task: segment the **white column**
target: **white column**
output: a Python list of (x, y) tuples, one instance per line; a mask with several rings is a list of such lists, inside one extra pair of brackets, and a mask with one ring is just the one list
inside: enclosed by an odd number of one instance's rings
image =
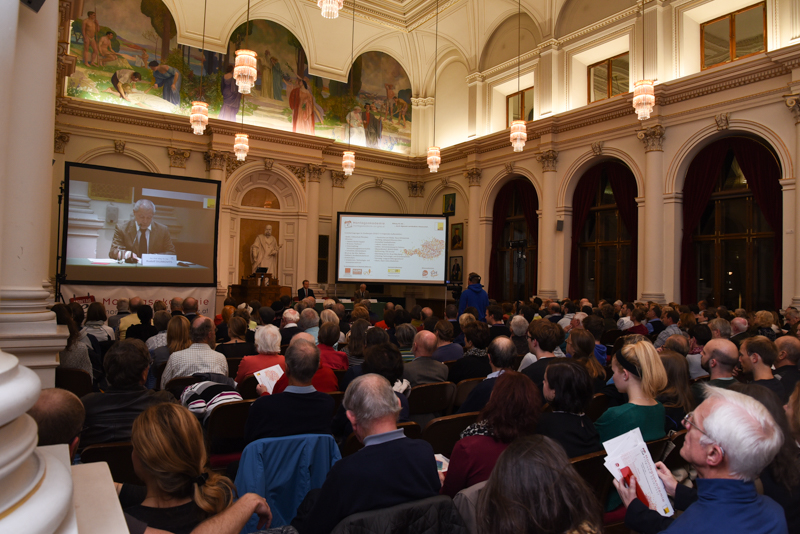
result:
[(663, 143), (665, 128), (659, 124), (639, 131), (636, 136), (645, 144), (645, 181), (644, 195), (645, 203), (645, 216), (643, 221), (639, 220), (639, 226), (644, 228), (644, 249), (639, 254), (644, 257), (644, 286), (640, 292), (642, 300), (664, 303), (665, 299), (663, 283), (663, 269), (664, 249), (662, 241), (662, 231), (664, 226), (663, 205)]
[(481, 273), (483, 263), (480, 258), (480, 203), (481, 191), (480, 184), (482, 171), (478, 168), (472, 168), (464, 171), (464, 175), (468, 182), (469, 186), (469, 197), (468, 224), (466, 232), (467, 243), (466, 258), (463, 277), (465, 282), (468, 282), (467, 277), (468, 273), (473, 272), (478, 272), (484, 279), (488, 280), (488, 273)]
[(3, 144), (6, 148), (1, 217), (3, 239), (0, 263), (0, 347), (20, 358), (21, 362), (37, 371), (45, 388), (54, 385), (54, 369), (58, 364), (58, 352), (64, 348), (68, 336), (65, 327), (57, 327), (54, 314), (47, 310), (48, 291), (42, 287), (52, 273), (48, 272), (49, 258), (56, 253), (55, 244), (49, 242), (51, 214), (49, 209), (53, 171), (52, 167), (55, 114), (55, 84), (50, 77), (56, 72), (56, 59), (58, 20), (58, 2), (46, 2), (38, 13), (23, 7), (15, 17), (7, 6), (17, 2), (3, 2), (3, 25), (17, 20), (16, 39), (4, 38), (4, 42), (13, 50), (13, 72), (28, 72), (33, 64), (44, 77), (36, 83), (9, 84), (2, 99), (3, 104), (14, 102), (7, 110)]
[(539, 257), (544, 259), (539, 263), (539, 295), (543, 298), (558, 298), (556, 283), (556, 262), (552, 261), (552, 258), (548, 259), (550, 252), (555, 250), (555, 237), (557, 221), (557, 214), (556, 210), (558, 182), (556, 174), (556, 168), (558, 152), (554, 150), (545, 150), (536, 156), (542, 166), (543, 178), (543, 189), (542, 193), (543, 201), (541, 207), (542, 214), (541, 221), (541, 240), (539, 244)]
[(304, 277), (309, 280), (311, 284), (317, 284), (319, 231), (320, 176), (325, 169), (325, 166), (313, 165), (309, 164), (308, 168), (309, 172), (308, 177), (308, 218), (307, 233), (305, 238), (306, 246), (306, 260)]
[[(793, 114), (795, 121), (795, 152), (794, 156), (795, 166), (800, 165), (800, 132), (800, 94), (794, 94), (786, 98), (786, 104)], [(794, 273), (794, 289), (791, 301), (792, 306), (800, 306), (800, 269), (796, 268), (800, 261), (800, 246), (795, 246), (795, 256), (793, 264), (795, 266)], [(800, 188), (795, 183), (794, 208), (794, 239), (797, 240), (800, 232)], [(794, 79), (797, 73), (792, 72)], [(784, 280), (788, 277), (784, 273)], [(784, 212), (784, 217), (786, 220), (786, 212)]]

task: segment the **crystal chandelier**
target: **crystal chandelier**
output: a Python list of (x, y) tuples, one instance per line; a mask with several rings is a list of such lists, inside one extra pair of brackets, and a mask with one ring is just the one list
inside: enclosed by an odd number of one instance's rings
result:
[[(439, 12), (437, 0), (436, 5), (435, 43), (435, 55), (434, 78), (434, 103), (433, 126), (433, 140), (435, 145), (436, 117), (436, 100), (438, 60), (438, 16)], [(432, 146), (428, 148), (427, 155), (427, 164), (431, 173), (437, 173), (441, 161), (440, 148), (437, 146)]]
[(428, 148), (427, 155), (427, 163), (429, 167), (431, 173), (437, 172), (441, 161), (440, 152), (440, 148), (436, 146), (432, 146)]
[(238, 161), (243, 161), (245, 160), (249, 150), (248, 134), (244, 133), (237, 133), (235, 137), (234, 148), (234, 152), (236, 156)]
[(343, 0), (317, 0), (318, 7), (320, 7), (322, 16), (328, 19), (333, 19), (338, 18), (339, 10), (343, 8)]
[(642, 79), (634, 83), (634, 89), (633, 106), (636, 111), (638, 116), (638, 120), (642, 121), (649, 119), (655, 103), (654, 88), (654, 84), (653, 80)]
[(518, 88), (517, 97), (519, 104), (519, 119), (512, 122), (510, 133), (510, 139), (514, 152), (522, 152), (527, 140), (527, 132), (526, 123), (523, 117), (523, 96), (520, 91), (521, 63), (521, 0), (518, 0)]
[(347, 150), (343, 152), (342, 168), (346, 176), (351, 176), (355, 167), (355, 152)]
[(233, 75), (235, 79), (240, 93), (245, 94), (249, 94), (251, 88), (255, 83), (257, 77), (256, 60), (257, 55), (255, 51), (244, 49), (235, 50), (235, 65)]
[(201, 101), (193, 101), (192, 104), (190, 118), (190, 122), (193, 129), (193, 133), (197, 135), (203, 135), (205, 129), (208, 123), (208, 103)]
[(510, 137), (514, 152), (522, 152), (527, 140), (526, 123), (524, 120), (514, 120), (512, 123)]

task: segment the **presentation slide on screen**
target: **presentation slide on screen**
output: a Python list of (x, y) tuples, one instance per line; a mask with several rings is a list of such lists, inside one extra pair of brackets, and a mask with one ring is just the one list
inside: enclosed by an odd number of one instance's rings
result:
[(446, 282), (447, 220), (446, 216), (401, 216), (390, 214), (356, 214), (340, 213), (338, 220), (337, 282), (403, 283), (420, 284), (442, 284)]
[(63, 229), (62, 270), (66, 283), (175, 285), (216, 285), (216, 242), (218, 213), (219, 183), (211, 180), (178, 177), (73, 163), (66, 163)]

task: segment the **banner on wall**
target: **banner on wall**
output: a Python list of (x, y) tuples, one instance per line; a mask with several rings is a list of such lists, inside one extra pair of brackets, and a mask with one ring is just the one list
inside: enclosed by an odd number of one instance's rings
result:
[(215, 316), (215, 309), (216, 287), (208, 287), (142, 286), (133, 287), (106, 285), (81, 285), (63, 284), (60, 289), (65, 302), (75, 301), (81, 303), (86, 308), (92, 302), (102, 302), (108, 316), (115, 315), (117, 311), (117, 300), (121, 298), (129, 298), (136, 296), (142, 298), (145, 303), (151, 306), (157, 301), (165, 301), (169, 310), (169, 301), (175, 297), (187, 298), (192, 297), (198, 299), (198, 313), (210, 317)]

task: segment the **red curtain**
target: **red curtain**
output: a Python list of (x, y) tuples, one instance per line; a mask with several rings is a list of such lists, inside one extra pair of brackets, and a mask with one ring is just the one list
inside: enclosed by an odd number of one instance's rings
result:
[(779, 181), (781, 174), (780, 166), (772, 152), (759, 142), (749, 139), (736, 137), (727, 140), (746, 179), (749, 187), (768, 224), (775, 233), (774, 243), (773, 272), (774, 309), (780, 309), (782, 300), (782, 230), (783, 220), (782, 203), (782, 189)]
[[(495, 201), (493, 212), (492, 233), (492, 246), (490, 256), (489, 289), (491, 298), (502, 300), (501, 290), (502, 282), (501, 268), (498, 256), (498, 251), (502, 243), (507, 215), (515, 195), (519, 198), (525, 216), (527, 228), (533, 239), (538, 240), (538, 217), (536, 213), (538, 209), (538, 198), (532, 184), (526, 179), (519, 179), (508, 182), (499, 192)], [(529, 261), (536, 261), (536, 259), (529, 259)]]
[(637, 195), (638, 189), (634, 175), (628, 167), (622, 164), (610, 162), (604, 165), (614, 196), (621, 219), (630, 236), (631, 242), (628, 284), (622, 291), (623, 300), (630, 301), (637, 299), (638, 249), (638, 207), (635, 199)]
[(590, 210), (596, 199), (603, 165), (598, 165), (585, 172), (576, 187), (573, 199), (573, 208), (572, 215), (573, 219), (570, 264), (569, 293), (571, 299), (581, 298), (580, 291), (580, 276), (579, 241)]

